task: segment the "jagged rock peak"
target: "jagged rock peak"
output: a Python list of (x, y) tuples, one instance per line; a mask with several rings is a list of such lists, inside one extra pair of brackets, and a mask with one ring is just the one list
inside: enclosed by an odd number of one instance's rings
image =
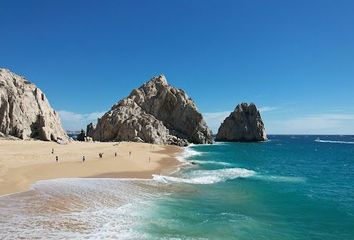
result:
[(166, 79), (165, 75), (161, 74), (163, 75), (156, 76), (154, 77), (145, 84), (157, 84), (168, 85), (167, 79)]
[(266, 134), (263, 121), (259, 112), (255, 104), (240, 103), (242, 104), (237, 105), (235, 109), (223, 122), (219, 128), (218, 132), (216, 136), (215, 141), (226, 141), (249, 142), (255, 142), (268, 140)]
[(95, 128), (91, 126), (88, 135), (93, 137), (94, 140), (103, 141), (120, 141), (124, 140), (148, 142), (152, 143), (185, 145), (189, 142), (198, 144), (203, 143), (212, 143), (211, 132), (204, 121), (202, 116), (198, 111), (195, 104), (183, 90), (172, 87), (168, 83), (165, 76), (161, 75), (151, 79), (140, 87), (132, 91), (129, 96), (123, 99), (116, 104), (99, 120)]
[(0, 132), (5, 136), (13, 136), (22, 139), (27, 139), (32, 138), (49, 141), (59, 141), (64, 142), (68, 140), (68, 136), (61, 126), (59, 115), (57, 112), (52, 109), (44, 93), (32, 83), (28, 81), (23, 77), (19, 76), (7, 69), (0, 68)]

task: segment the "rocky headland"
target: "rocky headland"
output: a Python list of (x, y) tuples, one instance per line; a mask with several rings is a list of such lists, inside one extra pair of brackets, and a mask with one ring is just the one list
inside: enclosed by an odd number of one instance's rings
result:
[(116, 104), (98, 120), (97, 125), (89, 124), (87, 127), (87, 135), (91, 137), (96, 141), (128, 141), (143, 142), (159, 144), (168, 144), (184, 146), (190, 143), (201, 144), (212, 143), (211, 131), (206, 124), (193, 101), (183, 90), (175, 88), (169, 85), (165, 77), (161, 75), (153, 78), (149, 81), (131, 92), (129, 96), (123, 99)]
[(249, 104), (245, 103), (240, 103), (235, 109), (223, 122), (219, 128), (218, 132), (215, 138), (215, 141), (221, 141), (244, 142), (256, 142), (263, 141), (267, 140), (264, 124), (261, 117), (260, 113), (254, 103)]
[(62, 127), (58, 113), (52, 109), (44, 93), (32, 83), (28, 81), (23, 77), (19, 76), (7, 69), (0, 68), (0, 132), (2, 137), (26, 139), (36, 139), (50, 141), (64, 142), (68, 140), (68, 136)]

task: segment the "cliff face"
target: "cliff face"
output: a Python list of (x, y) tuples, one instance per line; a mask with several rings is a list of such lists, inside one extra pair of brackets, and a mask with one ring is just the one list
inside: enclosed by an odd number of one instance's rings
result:
[(263, 122), (260, 114), (256, 106), (252, 103), (248, 105), (247, 103), (243, 103), (238, 105), (235, 109), (224, 121), (219, 128), (218, 132), (216, 136), (215, 141), (227, 141), (248, 142), (252, 142), (263, 141), (267, 140), (267, 138)]
[(89, 136), (93, 137), (94, 140), (103, 141), (138, 141), (161, 144), (169, 144), (186, 145), (190, 143), (202, 144), (207, 143), (212, 143), (211, 132), (204, 121), (202, 116), (197, 110), (196, 106), (183, 90), (170, 86), (164, 76), (159, 76), (153, 78), (138, 89), (134, 89), (128, 97), (120, 101), (115, 105), (98, 121), (97, 126), (89, 125), (87, 131)]
[(24, 139), (34, 138), (36, 139), (48, 141), (67, 141), (68, 137), (61, 125), (58, 113), (52, 109), (44, 93), (33, 84), (22, 77), (15, 74), (6, 69), (0, 68), (0, 132), (6, 136), (12, 136)]

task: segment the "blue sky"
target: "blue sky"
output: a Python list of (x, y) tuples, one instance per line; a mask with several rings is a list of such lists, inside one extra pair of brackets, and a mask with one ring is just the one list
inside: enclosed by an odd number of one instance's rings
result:
[(135, 0), (119, 1), (6, 1), (0, 0), (0, 44), (1, 48), (0, 65), (22, 75), (39, 86), (45, 92), (53, 107), (61, 112), (62, 121), (66, 129), (77, 129), (106, 111), (116, 102), (129, 94), (132, 89), (138, 87), (153, 76), (163, 73), (171, 84), (185, 90), (192, 97), (214, 132), (222, 119), (241, 102), (255, 102), (261, 109), (268, 133), (323, 133), (354, 134), (354, 1), (328, 1), (330, 0), (306, 1), (237, 0), (229, 1), (182, 0), (140, 1)]

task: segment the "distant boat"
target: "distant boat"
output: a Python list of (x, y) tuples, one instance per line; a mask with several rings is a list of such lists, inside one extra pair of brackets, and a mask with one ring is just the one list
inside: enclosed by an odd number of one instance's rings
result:
[(320, 142), (321, 141), (319, 137), (317, 137), (315, 141), (318, 142)]

